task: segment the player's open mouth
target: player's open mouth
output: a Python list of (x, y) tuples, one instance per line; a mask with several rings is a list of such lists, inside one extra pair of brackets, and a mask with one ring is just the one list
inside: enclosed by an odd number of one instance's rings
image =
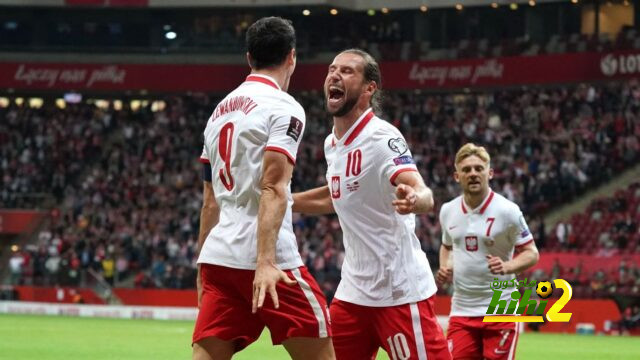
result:
[(335, 86), (331, 86), (329, 87), (328, 96), (328, 101), (333, 104), (337, 103), (343, 99), (345, 94), (344, 91), (340, 88)]

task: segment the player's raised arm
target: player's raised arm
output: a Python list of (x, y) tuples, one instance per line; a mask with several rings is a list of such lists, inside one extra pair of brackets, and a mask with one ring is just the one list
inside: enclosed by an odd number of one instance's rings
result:
[(403, 214), (415, 213), (418, 214), (426, 213), (432, 210), (434, 205), (434, 201), (432, 191), (425, 184), (419, 172), (415, 171), (407, 171), (401, 173), (396, 177), (395, 182), (397, 185), (395, 193), (396, 199), (392, 203), (398, 213)]
[[(203, 204), (201, 209), (198, 242), (198, 253), (199, 253), (211, 229), (218, 223), (220, 210), (218, 205), (215, 199), (214, 192), (211, 181), (211, 168), (206, 163), (204, 173), (206, 178), (203, 182)], [(199, 308), (201, 304), (202, 294), (202, 286), (200, 272), (200, 264), (198, 264), (197, 282), (198, 304)]]
[(330, 214), (335, 213), (335, 210), (332, 202), (328, 185), (327, 185), (302, 192), (293, 194), (293, 204), (292, 211), (312, 215)]
[(272, 298), (275, 308), (279, 307), (276, 286), (277, 282), (283, 281), (289, 285), (293, 285), (297, 282), (290, 279), (276, 264), (276, 241), (287, 207), (287, 187), (292, 176), (293, 165), (285, 154), (275, 151), (266, 151), (263, 160), (263, 173), (261, 181), (261, 192), (258, 215), (257, 242), (257, 256), (256, 271), (253, 286), (253, 296), (252, 309), (254, 313), (263, 306), (265, 296), (268, 292)]

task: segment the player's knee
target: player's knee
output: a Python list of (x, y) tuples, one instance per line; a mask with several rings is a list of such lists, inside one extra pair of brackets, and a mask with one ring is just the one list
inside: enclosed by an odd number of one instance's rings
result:
[(225, 341), (212, 337), (207, 337), (209, 338), (202, 339), (193, 344), (192, 360), (230, 360), (234, 352), (234, 346), (232, 342)]
[(297, 338), (291, 338), (282, 343), (283, 345), (289, 353), (293, 360), (304, 360), (308, 359), (317, 360), (335, 360), (336, 358), (331, 338), (303, 338), (299, 337)]

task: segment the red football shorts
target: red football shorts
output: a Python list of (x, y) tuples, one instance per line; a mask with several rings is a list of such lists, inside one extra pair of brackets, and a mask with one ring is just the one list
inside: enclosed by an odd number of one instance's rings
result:
[(362, 360), (375, 359), (379, 347), (383, 348), (392, 360), (416, 359), (423, 360), (429, 360), (452, 359), (442, 330), (437, 321), (433, 306), (434, 297), (419, 302), (389, 307), (376, 307), (362, 306), (334, 299), (331, 305), (330, 310), (332, 320), (333, 340), (337, 360)]
[(518, 335), (518, 323), (482, 323), (483, 317), (472, 317), (452, 316), (449, 320), (449, 324), (447, 334), (449, 345), (454, 359), (473, 359), (510, 360), (515, 358), (515, 352)]
[(226, 341), (233, 341), (238, 352), (259, 338), (265, 326), (269, 328), (274, 345), (281, 344), (284, 340), (294, 337), (303, 337), (322, 338), (331, 336), (327, 304), (324, 296), (316, 282), (305, 266), (285, 271), (290, 278), (298, 281), (293, 287), (280, 282), (276, 286), (280, 307), (275, 309), (270, 295), (266, 295), (263, 307), (256, 314), (252, 314), (252, 297), (254, 270), (245, 270), (207, 264), (200, 264), (203, 290), (201, 307), (196, 322), (192, 340), (193, 344), (204, 338), (213, 336)]

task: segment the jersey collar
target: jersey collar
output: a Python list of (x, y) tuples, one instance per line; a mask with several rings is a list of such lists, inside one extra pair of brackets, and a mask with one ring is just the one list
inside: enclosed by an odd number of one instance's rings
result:
[(371, 107), (363, 112), (363, 113), (343, 136), (340, 140), (336, 141), (337, 139), (335, 135), (335, 126), (332, 132), (333, 136), (332, 141), (332, 146), (334, 146), (338, 143), (342, 143), (344, 138), (344, 146), (349, 146), (362, 131), (375, 115)]
[(281, 90), (280, 86), (277, 83), (274, 78), (271, 77), (267, 75), (259, 74), (251, 74), (246, 78), (245, 82), (257, 82), (265, 84), (270, 86), (278, 90)]
[[(494, 196), (494, 192), (490, 189), (489, 193), (483, 202), (483, 203), (479, 208), (479, 214), (484, 214), (484, 213), (488, 207), (492, 200)], [(464, 201), (464, 196), (462, 196), (461, 199), (461, 207), (464, 214), (468, 214), (467, 206)], [(471, 212), (475, 212), (478, 208), (474, 209), (472, 209)]]

